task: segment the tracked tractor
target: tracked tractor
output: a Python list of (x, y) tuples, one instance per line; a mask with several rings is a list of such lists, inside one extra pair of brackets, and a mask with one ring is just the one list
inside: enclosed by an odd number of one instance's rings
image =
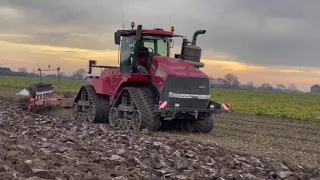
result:
[[(196, 45), (197, 35), (206, 33), (206, 30), (199, 30), (194, 33), (192, 41), (190, 43), (186, 37), (174, 34), (174, 26), (171, 27), (171, 31), (166, 31), (162, 29), (142, 29), (142, 25), (138, 25), (136, 30), (133, 22), (130, 30), (117, 30), (114, 35), (115, 44), (119, 46), (119, 62), (120, 66), (107, 66), (97, 65), (95, 60), (89, 60), (89, 69), (88, 74), (92, 74), (92, 68), (105, 68), (99, 76), (89, 76), (89, 80), (90, 84), (82, 87), (76, 97), (74, 103), (74, 112), (75, 118), (81, 121), (89, 121), (93, 123), (109, 123), (111, 127), (115, 127), (138, 130), (147, 129), (150, 131), (155, 131), (163, 129), (177, 129), (192, 132), (199, 132), (208, 133), (214, 128), (214, 121), (212, 115), (224, 112), (228, 112), (230, 107), (228, 104), (219, 104), (211, 100), (209, 82), (208, 76), (199, 69), (205, 65), (200, 61), (201, 57), (201, 48)], [(170, 50), (173, 46), (173, 37), (183, 38), (181, 50), (181, 54), (175, 54), (174, 58), (170, 58)]]

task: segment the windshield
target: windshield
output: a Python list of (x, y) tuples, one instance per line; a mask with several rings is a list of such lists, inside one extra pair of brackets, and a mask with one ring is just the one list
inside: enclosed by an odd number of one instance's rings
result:
[[(168, 37), (156, 36), (155, 36), (146, 35), (142, 36), (140, 47), (140, 51), (143, 49), (147, 49), (148, 52), (152, 52), (160, 54), (160, 56), (169, 56), (169, 42), (168, 44), (169, 39)], [(132, 63), (132, 55), (133, 53), (136, 40), (135, 41), (136, 37), (135, 35), (130, 35), (132, 36), (123, 36), (122, 38), (121, 49), (120, 54), (121, 72), (124, 73), (128, 72), (128, 68)], [(141, 47), (144, 46), (144, 48)]]
[(157, 36), (143, 35), (142, 38), (141, 43), (142, 43), (144, 47), (149, 48), (149, 52), (152, 51), (152, 52), (160, 54), (162, 56), (169, 56), (168, 51), (168, 39), (169, 41), (168, 37)]
[(135, 41), (135, 36), (124, 36), (122, 37), (121, 50), (120, 61), (122, 62), (128, 60), (130, 58), (133, 51), (133, 44)]
[(120, 55), (120, 62), (121, 72), (124, 73), (128, 73), (129, 71), (128, 67), (130, 66), (132, 62), (131, 61), (131, 54), (133, 53), (133, 49), (135, 40), (135, 36), (123, 36), (122, 39)]

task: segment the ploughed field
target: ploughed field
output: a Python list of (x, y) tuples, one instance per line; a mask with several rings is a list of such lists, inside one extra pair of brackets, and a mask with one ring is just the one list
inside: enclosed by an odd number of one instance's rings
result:
[[(255, 179), (320, 179), (320, 170), (307, 167), (316, 163), (319, 167), (319, 125), (307, 124), (303, 121), (295, 122), (272, 120), (270, 125), (265, 126), (266, 119), (258, 119), (254, 117), (230, 114), (220, 115), (217, 119), (217, 126), (211, 135), (187, 135), (176, 132), (137, 132), (118, 129), (112, 129), (106, 124), (90, 124), (77, 122), (68, 115), (67, 111), (53, 112), (42, 114), (28, 114), (23, 110), (19, 108), (19, 101), (7, 97), (0, 97), (0, 179), (91, 179), (216, 179)], [(253, 149), (260, 149), (254, 145), (263, 144), (264, 139), (275, 137), (269, 141), (276, 141), (271, 144), (276, 153), (282, 153), (281, 146), (288, 146), (282, 142), (289, 142), (298, 149), (314, 155), (313, 159), (309, 159), (311, 164), (306, 162), (297, 164), (292, 161), (282, 161), (278, 158), (273, 159), (266, 156), (255, 156)], [(247, 143), (247, 153), (240, 152), (241, 147), (246, 147), (238, 143)], [(233, 151), (226, 149), (231, 143)], [(306, 143), (304, 139), (309, 139), (313, 142)], [(289, 132), (280, 132), (279, 128), (284, 130)], [(295, 134), (301, 132), (301, 137)], [(288, 151), (288, 156), (294, 151)], [(286, 138), (289, 134), (292, 138)]]
[[(245, 90), (218, 89), (212, 89), (211, 94), (212, 99), (220, 103), (230, 103), (232, 112), (260, 115), (265, 115), (277, 117), (298, 119), (303, 120), (320, 121), (320, 95), (312, 94), (287, 93)], [(39, 77), (24, 77), (4, 76), (0, 76), (0, 86), (4, 86), (9, 87), (22, 89), (30, 85), (30, 84), (39, 82)], [(78, 80), (68, 80), (65, 79), (61, 80), (61, 91), (69, 91), (77, 94), (81, 86), (87, 83), (86, 81)], [(43, 78), (45, 83), (52, 83), (58, 89), (58, 80), (50, 78)]]

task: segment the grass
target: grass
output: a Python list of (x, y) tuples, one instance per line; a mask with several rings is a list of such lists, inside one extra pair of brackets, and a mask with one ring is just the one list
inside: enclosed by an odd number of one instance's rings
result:
[[(287, 118), (293, 118), (303, 120), (320, 121), (320, 95), (310, 94), (287, 93), (246, 90), (218, 89), (212, 89), (211, 96), (214, 101), (221, 103), (229, 103), (231, 106), (231, 111), (248, 114), (265, 115)], [(30, 84), (39, 82), (39, 77), (22, 77), (4, 76), (0, 76), (0, 86), (4, 86), (9, 87), (22, 89), (29, 86)], [(82, 85), (87, 83), (86, 81), (80, 80), (69, 80), (63, 79), (61, 82), (61, 92), (68, 91), (73, 93), (77, 93)], [(56, 90), (58, 88), (58, 80), (50, 78), (43, 78), (43, 82), (48, 83), (52, 83)]]
[(304, 120), (320, 121), (320, 95), (304, 93), (305, 94), (295, 93), (271, 92), (261, 91), (245, 90), (219, 89), (212, 89), (211, 94), (211, 98), (216, 101), (222, 103), (230, 103), (231, 109), (232, 111), (241, 113), (250, 114), (263, 115), (267, 115), (286, 118), (293, 118), (297, 119)]
[[(30, 77), (10, 76), (0, 76), (0, 86), (12, 87), (13, 88), (23, 89), (27, 87), (31, 84), (40, 82), (40, 78), (38, 77)], [(79, 90), (81, 86), (87, 83), (87, 81), (81, 80), (61, 79), (61, 91), (64, 92), (69, 91), (73, 93), (78, 93)], [(44, 77), (43, 79), (43, 83), (52, 83), (52, 84), (57, 91), (59, 87), (58, 84), (58, 79), (56, 78), (48, 78)]]

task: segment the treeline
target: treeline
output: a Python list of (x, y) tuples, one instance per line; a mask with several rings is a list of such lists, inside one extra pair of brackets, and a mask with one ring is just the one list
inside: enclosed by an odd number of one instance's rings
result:
[[(0, 76), (20, 76), (35, 77), (39, 77), (40, 74), (38, 70), (37, 74), (34, 70), (34, 72), (29, 72), (28, 73), (27, 68), (18, 68), (17, 71), (13, 71), (9, 68), (4, 67), (0, 67)], [(63, 72), (59, 72), (60, 78), (63, 79), (78, 79), (82, 80), (86, 79), (86, 71), (83, 69), (79, 69), (75, 71), (70, 75), (67, 75), (67, 74)], [(53, 70), (50, 74), (42, 74), (43, 77), (54, 78), (58, 78), (58, 72), (57, 70), (55, 74)]]
[(303, 92), (298, 90), (295, 84), (291, 83), (286, 86), (283, 84), (278, 84), (274, 87), (269, 83), (263, 83), (260, 85), (256, 85), (252, 82), (248, 82), (244, 84), (242, 83), (240, 83), (239, 79), (236, 75), (229, 73), (225, 75), (224, 78), (215, 78), (211, 77), (209, 78), (210, 82), (210, 87), (213, 88), (224, 88), (237, 89), (256, 90), (274, 91), (287, 92)]
[[(289, 84), (286, 86), (283, 84), (278, 84), (274, 87), (269, 83), (263, 83), (260, 85), (256, 85), (252, 82), (248, 82), (244, 84), (240, 83), (239, 79), (236, 75), (229, 73), (224, 76), (224, 78), (215, 78), (211, 77), (209, 78), (210, 82), (210, 87), (213, 88), (228, 88), (235, 89), (258, 90), (272, 91), (291, 92), (302, 92), (298, 90), (297, 89), (297, 88), (295, 84)], [(19, 67), (17, 71), (12, 71), (10, 68), (0, 67), (0, 75), (5, 76), (20, 76), (39, 77), (39, 72), (37, 73), (34, 72), (30, 73), (27, 70), (27, 68), (20, 68)], [(67, 73), (61, 72), (60, 73), (60, 77), (63, 79), (76, 79), (83, 80), (87, 79), (86, 75), (86, 71), (83, 69), (79, 69), (75, 71), (70, 75), (65, 74)], [(58, 78), (57, 73), (51, 73), (53, 74), (49, 74), (41, 75), (44, 77)]]

